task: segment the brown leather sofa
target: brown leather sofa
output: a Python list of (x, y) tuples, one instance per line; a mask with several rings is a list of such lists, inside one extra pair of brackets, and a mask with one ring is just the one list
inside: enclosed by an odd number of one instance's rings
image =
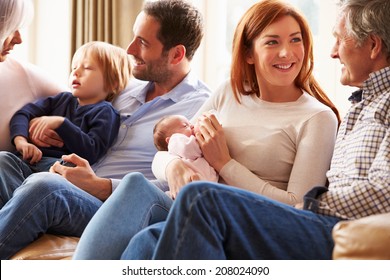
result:
[(44, 234), (39, 238), (35, 241), (15, 254), (11, 259), (14, 260), (62, 260), (71, 259), (76, 248), (79, 238), (75, 237), (61, 236), (49, 234)]
[[(382, 259), (390, 259), (390, 213), (367, 217), (352, 221), (343, 221), (338, 223), (333, 230), (333, 238), (335, 242), (335, 246), (333, 252), (333, 259), (373, 259), (377, 260)], [(71, 259), (78, 242), (79, 238), (74, 237), (58, 236), (45, 234), (37, 240), (13, 256), (12, 259), (19, 260), (56, 260)]]
[(349, 259), (372, 260), (390, 260), (390, 213), (379, 214), (351, 221), (346, 221), (340, 222), (333, 228), (333, 238), (335, 242), (335, 246), (333, 252), (333, 259)]

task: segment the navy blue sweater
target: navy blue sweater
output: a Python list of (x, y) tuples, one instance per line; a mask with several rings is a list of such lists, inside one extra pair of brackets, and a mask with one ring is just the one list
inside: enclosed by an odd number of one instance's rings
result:
[(77, 99), (69, 92), (64, 92), (54, 96), (39, 100), (37, 102), (27, 104), (14, 114), (10, 122), (10, 131), (12, 142), (16, 136), (23, 136), (29, 139), (28, 129), (30, 120), (36, 117), (47, 116), (61, 116), (66, 118), (63, 123), (56, 131), (63, 141), (65, 145), (61, 148), (54, 147), (44, 148), (40, 148), (44, 156), (61, 158), (60, 157), (65, 154), (75, 153), (86, 159), (92, 164), (107, 152), (108, 148), (112, 145), (118, 133), (120, 122), (120, 117), (117, 111), (113, 108), (111, 103), (105, 101), (95, 104), (80, 106)]

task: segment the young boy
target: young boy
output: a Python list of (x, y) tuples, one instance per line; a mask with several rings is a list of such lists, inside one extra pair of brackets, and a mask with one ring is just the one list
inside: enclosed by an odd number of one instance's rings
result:
[[(92, 164), (104, 155), (115, 139), (119, 128), (120, 118), (118, 113), (109, 102), (126, 87), (131, 75), (131, 68), (128, 56), (125, 50), (107, 43), (94, 41), (81, 46), (75, 53), (72, 60), (72, 70), (68, 81), (73, 92), (63, 92), (53, 97), (49, 97), (26, 105), (16, 112), (10, 122), (11, 139), (18, 152), (34, 172), (47, 171), (53, 163), (64, 154), (75, 153), (85, 158)], [(37, 125), (42, 129), (46, 127), (53, 129), (63, 141), (62, 147), (38, 147), (28, 141), (29, 137), (29, 121), (37, 117), (42, 117)]]

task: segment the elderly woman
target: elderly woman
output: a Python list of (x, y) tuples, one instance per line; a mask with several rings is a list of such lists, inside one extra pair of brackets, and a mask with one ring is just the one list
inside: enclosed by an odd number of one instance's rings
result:
[(0, 82), (1, 86), (0, 91), (1, 100), (0, 107), (0, 150), (10, 151), (15, 150), (10, 141), (9, 130), (9, 122), (14, 113), (24, 105), (39, 98), (56, 94), (67, 89), (65, 86), (61, 86), (49, 79), (42, 70), (35, 66), (9, 57), (10, 50), (11, 52), (15, 45), (22, 43), (21, 35), (19, 29), (31, 20), (33, 13), (33, 6), (29, 0), (1, 0), (0, 4)]

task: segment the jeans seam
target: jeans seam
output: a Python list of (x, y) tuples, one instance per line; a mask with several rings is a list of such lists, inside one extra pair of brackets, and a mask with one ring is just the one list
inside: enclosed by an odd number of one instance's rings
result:
[[(42, 198), (39, 202), (35, 204), (35, 206), (28, 211), (24, 216), (20, 218), (18, 223), (15, 226), (11, 232), (4, 238), (4, 243), (0, 244), (0, 248), (6, 245), (7, 241), (11, 238), (15, 236), (16, 232), (18, 232), (23, 224), (30, 218), (33, 216), (34, 210), (42, 206), (45, 202), (47, 200), (56, 195), (56, 193), (60, 193), (65, 191), (67, 193), (70, 191), (66, 189), (58, 189), (51, 192)], [(85, 198), (82, 196), (80, 196), (76, 194), (72, 193), (72, 197), (77, 198)], [(65, 197), (67, 196), (64, 192), (63, 196)], [(48, 230), (46, 229), (45, 233)]]
[(169, 213), (169, 208), (166, 207), (162, 205), (161, 204), (158, 200), (156, 202), (155, 200), (149, 209), (145, 214), (143, 217), (143, 223), (137, 231), (138, 232), (143, 229), (149, 225), (150, 225), (149, 220), (150, 222), (150, 219), (146, 219), (149, 215), (149, 218), (151, 218), (151, 214), (153, 207), (157, 206), (166, 211)]

